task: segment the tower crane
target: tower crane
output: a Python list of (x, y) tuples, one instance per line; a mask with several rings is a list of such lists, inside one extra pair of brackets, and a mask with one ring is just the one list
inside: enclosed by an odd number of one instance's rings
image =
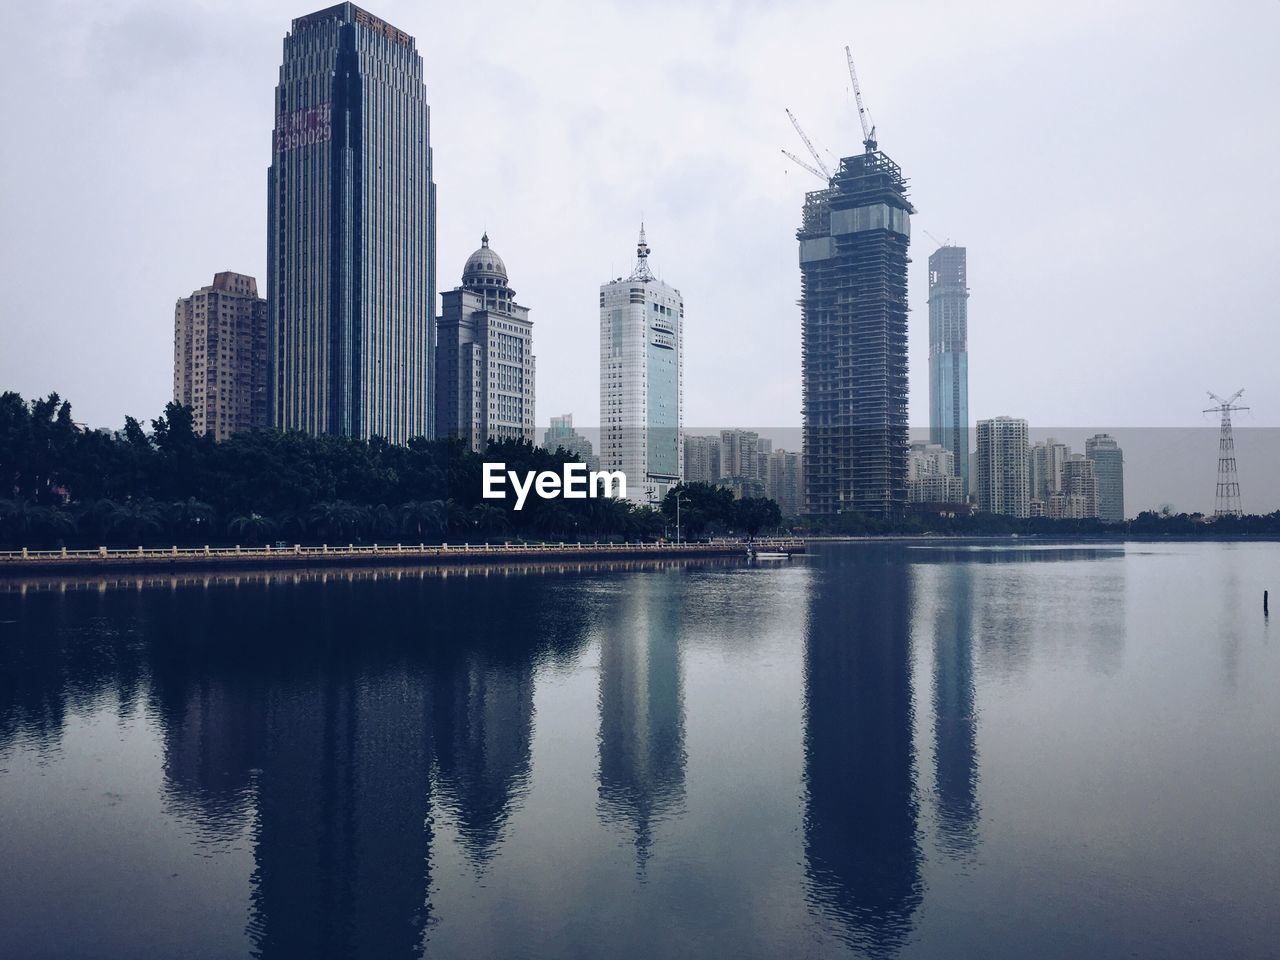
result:
[[(809, 138), (804, 132), (793, 113), (788, 109), (784, 108), (787, 115), (794, 128), (807, 148), (823, 178), (829, 181), (832, 177), (832, 173), (825, 163)], [(801, 164), (807, 168), (812, 170), (807, 164)]]
[(849, 73), (854, 93), (863, 135), (864, 148), (867, 153), (875, 152), (877, 148), (876, 128), (868, 111), (865, 107), (850, 47), (846, 45), (845, 49)]

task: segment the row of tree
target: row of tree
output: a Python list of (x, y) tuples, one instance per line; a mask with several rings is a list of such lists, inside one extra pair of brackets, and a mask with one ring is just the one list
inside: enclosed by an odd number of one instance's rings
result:
[(518, 512), (512, 502), (482, 499), (482, 463), (502, 460), (513, 471), (555, 471), (578, 458), (562, 450), (551, 452), (524, 441), (492, 442), (483, 456), (457, 442), (414, 438), (404, 447), (373, 440), (262, 430), (240, 433), (221, 443), (195, 432), (191, 410), (173, 402), (147, 428), (131, 417), (120, 431), (89, 431), (74, 424), (70, 404), (55, 394), (28, 403), (15, 392), (0, 393), (0, 545), (30, 547), (291, 542), (320, 543), (416, 542), (461, 539), (637, 540), (676, 536), (677, 512), (685, 536), (758, 532), (776, 527), (782, 519), (773, 501), (733, 501), (730, 493), (695, 483), (655, 509), (605, 497), (573, 500), (529, 498)]

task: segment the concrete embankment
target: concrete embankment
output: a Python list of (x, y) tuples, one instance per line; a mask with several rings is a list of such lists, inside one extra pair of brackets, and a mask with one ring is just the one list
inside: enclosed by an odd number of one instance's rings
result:
[[(703, 543), (571, 543), (404, 544), (356, 546), (313, 546), (158, 548), (75, 550), (27, 550), (0, 552), (0, 577), (87, 571), (162, 571), (240, 569), (279, 569), (375, 565), (423, 566), (640, 559), (708, 558), (746, 556), (746, 542), (720, 540)], [(756, 541), (757, 549), (803, 554), (805, 542), (797, 538)]]

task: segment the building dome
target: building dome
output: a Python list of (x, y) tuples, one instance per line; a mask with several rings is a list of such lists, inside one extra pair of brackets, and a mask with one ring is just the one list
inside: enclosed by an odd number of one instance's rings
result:
[(471, 254), (464, 266), (462, 277), (464, 286), (506, 286), (508, 278), (506, 267), (501, 257), (489, 247), (487, 232), (483, 235), (481, 247)]

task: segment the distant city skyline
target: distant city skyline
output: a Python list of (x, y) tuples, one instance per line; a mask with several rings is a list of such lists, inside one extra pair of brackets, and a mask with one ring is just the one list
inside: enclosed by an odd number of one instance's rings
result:
[[(1269, 374), (1269, 275), (1280, 239), (1251, 225), (1275, 221), (1280, 205), (1265, 164), (1280, 143), (1269, 95), (1280, 75), (1265, 45), (1280, 23), (1280, 6), (1186, 9), (1089, 3), (1032, 14), (1022, 8), (812, 4), (707, 10), (672, 7), (652, 23), (637, 23), (626, 5), (600, 5), (589, 26), (568, 6), (435, 10), (393, 1), (369, 7), (419, 40), (432, 116), (437, 182), (441, 183), (440, 270), (456, 277), (480, 223), (502, 234), (507, 255), (522, 259), (523, 292), (548, 321), (540, 328), (544, 410), (573, 409), (583, 425), (598, 419), (592, 386), (594, 286), (627, 266), (599, 237), (625, 236), (642, 213), (665, 237), (654, 271), (678, 276), (689, 306), (706, 319), (690, 331), (687, 422), (799, 424), (798, 280), (790, 235), (799, 198), (815, 181), (776, 153), (795, 144), (782, 107), (792, 106), (822, 149), (847, 154), (858, 141), (840, 47), (852, 42), (881, 134), (911, 176), (921, 227), (969, 248), (982, 268), (975, 280), (971, 420), (1015, 409), (1035, 424), (1208, 425), (1197, 398), (1222, 383), (1247, 386), (1254, 411), (1238, 427), (1280, 424), (1280, 384)], [(56, 28), (30, 32), (0, 67), (7, 86), (25, 91), (2, 107), (9, 128), (45, 132), (1, 144), (4, 273), (13, 293), (4, 311), (0, 382), (30, 397), (56, 389), (75, 402), (77, 419), (99, 427), (156, 414), (170, 394), (172, 298), (225, 270), (266, 278), (265, 181), (281, 43), (291, 21), (322, 4), (227, 4), (213, 10), (128, 3), (61, 5)], [(1181, 184), (1199, 136), (1187, 119), (1214, 116), (1214, 148), (1232, 170), (1222, 202), (1248, 215), (1231, 223), (1182, 203)], [(919, 256), (910, 273), (911, 425), (927, 425), (926, 270)], [(214, 151), (174, 150), (197, 121), (225, 117)], [(1198, 237), (1196, 269), (1167, 282), (1190, 234)], [(630, 119), (640, 107), (664, 116), (664, 128), (636, 131)], [(627, 43), (605, 47), (587, 41), (626, 24)], [(1196, 84), (1185, 85), (1179, 63), (1197, 62)], [(1062, 115), (1088, 118), (1087, 133), (1060, 123)], [(1046, 369), (1074, 371), (1044, 391)], [(112, 143), (85, 164), (84, 143)], [(48, 350), (48, 330), (67, 346)], [(819, 24), (830, 49), (812, 42)]]

